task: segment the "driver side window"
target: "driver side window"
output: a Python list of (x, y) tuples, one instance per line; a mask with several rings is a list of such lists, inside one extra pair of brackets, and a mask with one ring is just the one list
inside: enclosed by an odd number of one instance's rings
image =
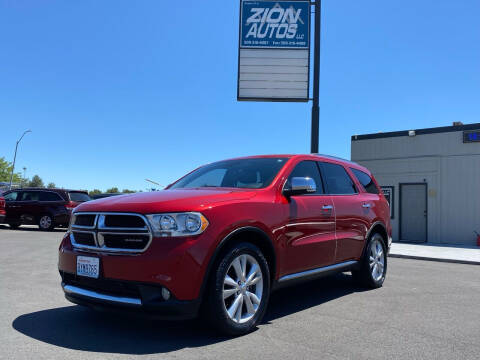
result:
[(17, 199), (17, 197), (18, 193), (16, 192), (11, 192), (9, 193), (5, 195), (4, 194), (4, 199), (7, 201), (16, 201)]
[(311, 194), (317, 195), (324, 194), (323, 188), (323, 184), (321, 179), (319, 170), (318, 166), (315, 161), (311, 161), (307, 160), (308, 161), (303, 161), (297, 164), (291, 173), (287, 181), (290, 185), (292, 177), (308, 177), (314, 180), (316, 185), (316, 192)]

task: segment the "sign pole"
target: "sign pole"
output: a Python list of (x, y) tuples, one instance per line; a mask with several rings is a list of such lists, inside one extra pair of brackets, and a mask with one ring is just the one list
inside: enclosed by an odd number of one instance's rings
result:
[(314, 52), (313, 59), (314, 63), (313, 82), (313, 103), (312, 108), (311, 131), (311, 153), (318, 153), (319, 149), (319, 119), (320, 115), (319, 98), (320, 63), (320, 41), (321, 19), (321, 0), (314, 0), (315, 14), (314, 43)]

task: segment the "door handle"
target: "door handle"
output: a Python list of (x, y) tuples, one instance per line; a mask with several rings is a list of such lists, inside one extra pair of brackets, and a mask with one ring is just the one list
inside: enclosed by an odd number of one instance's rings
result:
[(371, 208), (371, 204), (369, 203), (363, 203), (362, 206), (364, 208)]
[(332, 210), (333, 208), (333, 206), (331, 205), (326, 205), (322, 206), (322, 209), (325, 210)]

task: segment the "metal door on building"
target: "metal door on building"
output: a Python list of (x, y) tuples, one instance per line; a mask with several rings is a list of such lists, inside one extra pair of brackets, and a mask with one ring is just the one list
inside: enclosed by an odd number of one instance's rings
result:
[(400, 232), (399, 241), (423, 243), (427, 241), (427, 183), (411, 183), (409, 184), (400, 184)]

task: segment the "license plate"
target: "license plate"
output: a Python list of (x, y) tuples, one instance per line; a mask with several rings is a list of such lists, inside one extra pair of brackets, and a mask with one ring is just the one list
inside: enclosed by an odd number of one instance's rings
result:
[(93, 257), (78, 256), (77, 259), (77, 275), (82, 276), (84, 276), (94, 278), (98, 278), (99, 276), (99, 258)]

